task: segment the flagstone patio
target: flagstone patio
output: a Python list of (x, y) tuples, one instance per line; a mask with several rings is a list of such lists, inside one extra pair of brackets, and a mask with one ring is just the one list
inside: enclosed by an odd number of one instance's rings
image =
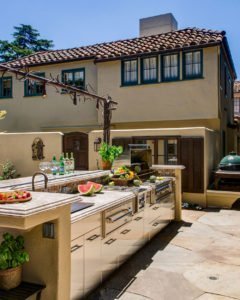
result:
[(87, 298), (91, 300), (95, 299), (104, 300), (116, 299), (125, 300), (141, 300), (145, 299), (168, 300), (215, 300), (240, 299), (240, 211), (224, 210), (213, 210), (203, 211), (183, 210), (183, 222), (170, 224), (166, 229), (158, 234), (155, 238), (115, 272), (104, 284)]

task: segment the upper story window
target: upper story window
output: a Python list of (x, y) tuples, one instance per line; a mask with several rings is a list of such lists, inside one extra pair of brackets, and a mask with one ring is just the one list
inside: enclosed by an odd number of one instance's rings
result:
[(122, 85), (133, 85), (138, 83), (138, 63), (137, 59), (133, 59), (135, 60), (122, 61)]
[(179, 54), (173, 54), (169, 55), (163, 55), (162, 58), (162, 81), (166, 81), (179, 80), (179, 58)]
[(185, 79), (198, 78), (202, 77), (203, 70), (203, 61), (202, 63), (203, 58), (202, 55), (202, 51), (198, 50), (200, 51), (187, 52), (183, 53), (183, 76)]
[(0, 98), (12, 98), (12, 77), (0, 77)]
[(83, 89), (85, 89), (85, 69), (83, 68), (81, 68), (79, 69), (63, 70), (62, 73), (62, 82), (66, 84), (66, 85), (70, 85)]
[(158, 75), (157, 62), (157, 57), (150, 57), (148, 58), (143, 58), (141, 61), (141, 82), (144, 83), (148, 83), (157, 82), (157, 77), (158, 79), (157, 73)]
[(240, 116), (240, 98), (234, 98), (234, 115), (236, 116)]
[[(45, 86), (43, 82), (41, 81), (37, 81), (29, 79), (25, 81), (24, 92), (24, 96), (28, 97), (33, 96), (42, 96), (45, 92)], [(43, 73), (33, 73), (36, 75), (41, 77), (45, 77), (45, 73), (41, 72)]]

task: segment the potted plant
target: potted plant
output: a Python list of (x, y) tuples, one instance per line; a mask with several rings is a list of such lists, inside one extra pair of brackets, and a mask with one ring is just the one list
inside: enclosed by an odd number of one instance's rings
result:
[(29, 257), (28, 253), (24, 249), (24, 237), (20, 236), (15, 237), (9, 233), (5, 233), (3, 236), (3, 240), (0, 246), (0, 289), (9, 290), (18, 286), (21, 282), (22, 270), (22, 264), (29, 261)]
[(102, 168), (105, 170), (110, 170), (113, 162), (123, 151), (123, 149), (121, 146), (109, 145), (106, 143), (102, 143), (102, 144), (98, 152), (102, 159)]

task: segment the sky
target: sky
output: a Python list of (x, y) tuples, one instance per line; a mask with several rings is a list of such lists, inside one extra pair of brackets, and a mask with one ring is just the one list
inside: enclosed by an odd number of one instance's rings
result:
[(101, 42), (108, 42), (121, 39), (137, 37), (139, 34), (139, 19), (152, 16), (172, 12), (178, 22), (178, 28), (195, 27), (226, 31), (229, 44), (238, 78), (240, 78), (240, 28), (239, 24), (240, 14), (240, 0), (133, 0), (122, 0), (118, 1), (110, 0), (72, 0), (68, 1), (58, 0), (14, 0), (6, 1), (0, 0), (2, 2), (0, 6), (1, 15), (0, 22), (0, 40), (12, 40), (13, 27), (22, 24), (31, 25), (41, 33), (41, 38), (51, 39), (54, 43), (54, 49), (63, 49), (93, 44)]

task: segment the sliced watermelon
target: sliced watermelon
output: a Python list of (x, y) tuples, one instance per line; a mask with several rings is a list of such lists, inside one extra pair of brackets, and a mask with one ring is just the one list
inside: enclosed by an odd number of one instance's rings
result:
[(92, 184), (94, 187), (95, 192), (94, 190), (95, 193), (100, 193), (102, 191), (103, 187), (103, 186), (104, 185), (100, 184), (94, 182), (88, 181), (87, 184)]
[(81, 195), (89, 196), (93, 194), (95, 190), (94, 189), (94, 185), (92, 184), (86, 183), (88, 184), (82, 184), (78, 185), (78, 190)]

